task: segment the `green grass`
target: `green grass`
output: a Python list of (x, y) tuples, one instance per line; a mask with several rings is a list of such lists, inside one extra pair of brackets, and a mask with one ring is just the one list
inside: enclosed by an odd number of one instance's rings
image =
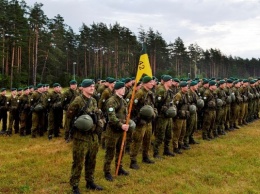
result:
[[(260, 120), (253, 123), (210, 142), (201, 140), (200, 130), (196, 135), (196, 139), (200, 141), (200, 145), (194, 145), (191, 150), (186, 151), (182, 154), (172, 158), (166, 157), (162, 160), (156, 160), (156, 164), (148, 165), (142, 164), (140, 154), (138, 159), (141, 169), (136, 171), (129, 168), (130, 159), (128, 154), (123, 157), (124, 168), (130, 172), (130, 176), (126, 177), (116, 177), (114, 182), (109, 182), (104, 179), (102, 170), (103, 168), (104, 150), (100, 149), (98, 155), (95, 177), (96, 183), (104, 187), (105, 191), (97, 192), (90, 191), (85, 188), (84, 171), (83, 169), (80, 185), (80, 189), (82, 193), (122, 193), (126, 194), (143, 193), (155, 194), (160, 193), (175, 193), (179, 194), (196, 193), (214, 193), (218, 194), (227, 193), (243, 193), (249, 194), (260, 193)], [(66, 144), (63, 138), (58, 138), (48, 141), (46, 135), (40, 138), (32, 139), (28, 136), (23, 138), (16, 134), (10, 137), (0, 136), (0, 193), (71, 193), (69, 182), (72, 158), (72, 143)]]

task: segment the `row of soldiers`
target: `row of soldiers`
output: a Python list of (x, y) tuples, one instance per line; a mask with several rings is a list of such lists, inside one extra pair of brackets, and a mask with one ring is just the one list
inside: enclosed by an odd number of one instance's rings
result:
[[(130, 168), (137, 170), (140, 168), (137, 160), (137, 156), (140, 150), (142, 150), (142, 162), (145, 164), (152, 164), (156, 162), (150, 158), (149, 151), (153, 150), (153, 157), (157, 159), (162, 159), (162, 155), (173, 157), (177, 154), (182, 154), (182, 150), (187, 150), (191, 148), (189, 144), (195, 144), (199, 143), (194, 139), (194, 133), (198, 128), (202, 129), (202, 139), (210, 141), (220, 135), (224, 135), (229, 131), (239, 128), (258, 118), (259, 106), (259, 80), (243, 80), (227, 79), (223, 80), (207, 79), (200, 80), (182, 81), (169, 75), (163, 75), (159, 83), (154, 78), (147, 76), (143, 77), (141, 82), (135, 83), (133, 79), (127, 78), (122, 81), (117, 81), (113, 78), (107, 78), (106, 81), (97, 84), (95, 91), (90, 81), (83, 81), (83, 93), (86, 97), (77, 97), (68, 108), (69, 115), (75, 115), (79, 107), (89, 107), (89, 101), (92, 105), (89, 111), (85, 111), (89, 113), (94, 112), (98, 115), (98, 121), (102, 120), (102, 125), (98, 122), (93, 122), (98, 126), (91, 130), (89, 128), (84, 131), (84, 127), (80, 130), (76, 130), (76, 135), (73, 142), (73, 162), (70, 182), (74, 193), (79, 193), (78, 185), (81, 172), (84, 162), (81, 157), (85, 157), (85, 160), (87, 188), (98, 190), (102, 190), (103, 188), (95, 184), (93, 176), (95, 163), (95, 156), (91, 161), (89, 156), (95, 152), (96, 157), (97, 151), (97, 139), (100, 132), (97, 128), (103, 127), (104, 129), (101, 136), (105, 142), (104, 146), (105, 152), (105, 157), (103, 170), (105, 179), (109, 181), (113, 181), (113, 177), (111, 173), (111, 164), (114, 158), (115, 166), (118, 171), (118, 175), (123, 175), (127, 176), (130, 173), (123, 169), (122, 155), (120, 158), (121, 144), (126, 131), (127, 137), (125, 150), (129, 149), (130, 161)], [(128, 124), (126, 120), (129, 103), (132, 102), (131, 119)], [(160, 148), (163, 143), (163, 153), (160, 155)], [(80, 154), (78, 150), (84, 150)], [(132, 87), (134, 83), (136, 87)], [(85, 143), (81, 140), (85, 139)]]
[(60, 137), (60, 128), (63, 128), (63, 111), (67, 109), (70, 102), (78, 95), (77, 84), (76, 80), (71, 80), (69, 89), (62, 93), (62, 89), (60, 83), (53, 83), (53, 90), (50, 91), (50, 88), (48, 84), (43, 84), (39, 83), (36, 87), (30, 86), (26, 87), (22, 89), (12, 88), (11, 91), (10, 96), (6, 96), (7, 88), (1, 88), (0, 101), (0, 121), (2, 121), (2, 125), (1, 134), (5, 134), (10, 135), (13, 133), (18, 133), (23, 136), (30, 134), (32, 138), (39, 136), (43, 136), (46, 131), (48, 132), (48, 138), (52, 140), (52, 137)]
[[(137, 161), (137, 155), (142, 149), (142, 162), (148, 164), (154, 163), (149, 154), (149, 150), (153, 149), (153, 157), (161, 159), (160, 148), (163, 143), (163, 155), (172, 157), (176, 154), (181, 154), (183, 150), (190, 150), (190, 145), (199, 143), (192, 137), (197, 129), (202, 129), (202, 139), (209, 141), (221, 135), (225, 135), (227, 131), (237, 129), (258, 118), (259, 106), (259, 79), (238, 80), (233, 78), (220, 80), (212, 79), (198, 79), (181, 81), (168, 75), (163, 75), (159, 83), (154, 77), (144, 76), (140, 82), (135, 83), (134, 79), (128, 78), (118, 81), (110, 77), (104, 81), (100, 81), (95, 85), (92, 79), (84, 79), (78, 92), (77, 87), (77, 81), (71, 80), (69, 89), (62, 93), (60, 83), (53, 84), (53, 91), (49, 93), (44, 84), (38, 84), (36, 90), (32, 92), (29, 87), (24, 89), (23, 94), (18, 98), (16, 88), (12, 89), (11, 96), (2, 103), (0, 110), (9, 111), (9, 125), (7, 130), (10, 134), (14, 123), (14, 131), (22, 134), (29, 128), (33, 139), (38, 133), (41, 137), (46, 129), (50, 138), (59, 136), (59, 130), (62, 123), (64, 109), (66, 113), (64, 124), (65, 132), (65, 140), (71, 138), (71, 129), (73, 129), (73, 159), (70, 183), (74, 193), (79, 193), (78, 185), (83, 163), (82, 158), (85, 158), (85, 176), (87, 183), (86, 187), (90, 189), (102, 190), (102, 188), (94, 183), (94, 172), (96, 156), (98, 151), (98, 141), (103, 142), (106, 154), (103, 169), (106, 180), (113, 181), (111, 173), (111, 162), (115, 156), (115, 166), (119, 166), (118, 175), (128, 175), (129, 173), (123, 169), (122, 160), (120, 162), (120, 148), (124, 132), (127, 132), (126, 148), (129, 152), (131, 161), (130, 168), (138, 170), (140, 167)], [(125, 123), (129, 104), (132, 99), (131, 122)], [(2, 87), (0, 103), (5, 95), (6, 89)], [(20, 123), (20, 130), (16, 127), (16, 117)], [(83, 125), (74, 126), (77, 121)], [(4, 124), (2, 113), (1, 118)], [(80, 120), (81, 115), (85, 116)], [(152, 136), (155, 137), (152, 143)], [(15, 118), (15, 112), (18, 113)]]

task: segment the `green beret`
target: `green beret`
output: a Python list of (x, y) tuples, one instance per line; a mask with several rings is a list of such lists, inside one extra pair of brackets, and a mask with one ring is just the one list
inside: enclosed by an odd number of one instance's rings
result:
[(135, 77), (130, 78), (133, 80), (135, 80)]
[(244, 83), (248, 83), (249, 81), (246, 79), (243, 80)]
[(44, 87), (49, 87), (49, 84), (45, 84)]
[(239, 83), (239, 80), (237, 80), (232, 83), (235, 84)]
[(161, 74), (161, 78), (162, 80), (165, 75), (164, 73), (162, 76)]
[(216, 81), (212, 80), (209, 82), (210, 87), (211, 86), (216, 85)]
[(77, 84), (77, 81), (76, 80), (72, 80), (68, 83), (71, 85), (73, 85)]
[(34, 87), (35, 86), (31, 85), (30, 84), (29, 89), (34, 88)]
[(255, 82), (255, 80), (250, 80), (250, 84), (254, 84)]
[(18, 88), (18, 91), (23, 91), (23, 88)]
[(194, 86), (198, 84), (198, 82), (196, 81), (192, 81), (190, 84), (190, 86)]
[(172, 78), (170, 75), (164, 75), (162, 79), (163, 79), (164, 82), (166, 82), (173, 79)]
[(227, 81), (225, 82), (229, 83), (233, 83), (233, 80), (231, 79), (227, 79)]
[(13, 91), (17, 90), (17, 88), (11, 88), (11, 91)]
[(219, 83), (219, 85), (226, 83), (225, 80), (220, 80)]
[(127, 83), (131, 81), (132, 81), (132, 79), (128, 77), (129, 78), (125, 78), (125, 83)]
[(188, 83), (185, 81), (181, 81), (179, 85), (180, 87), (184, 87), (188, 86)]
[(117, 90), (125, 86), (125, 83), (120, 81), (117, 81), (115, 84), (114, 89)]
[(211, 80), (216, 80), (216, 78), (214, 77), (212, 77)]
[(6, 88), (1, 88), (1, 92), (6, 91)]
[(106, 80), (106, 82), (109, 82), (110, 77), (107, 77)]
[(177, 78), (173, 78), (173, 82), (174, 81), (179, 83), (181, 81)]
[(203, 85), (206, 84), (210, 83), (209, 82), (209, 80), (208, 79), (204, 79), (203, 81)]
[(91, 86), (92, 84), (96, 84), (95, 83), (92, 79), (84, 79), (81, 84), (81, 86), (85, 88)]
[(198, 81), (199, 79), (199, 77), (197, 77), (194, 79)]
[(62, 86), (58, 83), (54, 83), (53, 85), (53, 89), (55, 87), (59, 87)]
[(151, 81), (152, 79), (152, 77), (148, 76), (144, 76), (142, 79), (143, 84), (144, 83), (147, 83)]
[(109, 84), (110, 83), (113, 83), (117, 80), (111, 77), (108, 79)]
[(23, 88), (24, 91), (30, 89), (28, 86), (26, 87)]
[(39, 88), (43, 87), (43, 84), (39, 83), (38, 85), (37, 83), (37, 88)]

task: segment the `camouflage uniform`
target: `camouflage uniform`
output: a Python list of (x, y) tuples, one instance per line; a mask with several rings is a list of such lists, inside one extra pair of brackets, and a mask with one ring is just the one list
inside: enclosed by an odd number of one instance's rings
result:
[(164, 141), (164, 153), (170, 153), (170, 142), (172, 138), (172, 118), (170, 118), (166, 117), (165, 113), (169, 107), (173, 105), (173, 98), (174, 94), (173, 93), (170, 89), (168, 90), (165, 89), (164, 85), (159, 85), (161, 86), (157, 86), (155, 94), (155, 108), (156, 106), (158, 112), (158, 116), (156, 120), (156, 127), (154, 133), (155, 138), (153, 144), (153, 148), (154, 156), (155, 158), (160, 157), (159, 154), (159, 149), (163, 141)]
[(181, 91), (180, 91), (174, 96), (173, 101), (173, 102), (176, 106), (178, 111), (177, 116), (173, 118), (173, 148), (174, 152), (179, 153), (181, 153), (180, 149), (183, 147), (187, 149), (189, 149), (189, 148), (188, 144), (185, 144), (185, 147), (183, 142), (186, 132), (186, 122), (188, 117), (190, 117), (189, 109), (189, 105), (191, 100), (189, 95), (188, 94)]
[[(116, 95), (113, 95), (113, 96), (109, 98), (106, 104), (106, 109), (105, 107), (108, 117), (108, 125), (107, 125), (105, 141), (106, 146), (105, 155), (104, 168), (103, 168), (105, 175), (110, 174), (111, 170), (111, 163), (115, 155), (115, 166), (117, 166), (123, 136), (124, 132), (121, 127), (124, 123), (125, 125), (127, 114), (127, 102), (122, 98)], [(122, 169), (122, 159), (121, 161), (119, 170)], [(123, 154), (122, 157), (123, 159)]]
[[(70, 104), (79, 94), (77, 90), (73, 90), (70, 88), (66, 90), (62, 95), (62, 105), (64, 110), (67, 111)], [(65, 132), (65, 139), (68, 140), (69, 136), (70, 123), (70, 119), (67, 117), (63, 118), (65, 119), (64, 124), (65, 122), (64, 126)]]
[(216, 101), (213, 93), (214, 92), (207, 88), (203, 94), (203, 98), (205, 106), (204, 105), (203, 114), (202, 132), (202, 138), (205, 140), (209, 140), (213, 138), (212, 133), (215, 128), (216, 110)]
[(26, 135), (28, 130), (27, 128), (29, 120), (28, 117), (30, 110), (29, 102), (30, 103), (29, 95), (25, 93), (19, 98), (19, 104), (20, 120), (20, 136), (22, 136)]
[(18, 108), (19, 100), (17, 96), (18, 95), (14, 95), (10, 94), (12, 95), (7, 99), (7, 105), (9, 112), (9, 120), (8, 131), (11, 135), (12, 133), (12, 129), (14, 124), (14, 129), (15, 133), (19, 133), (19, 113)]
[(239, 90), (240, 94), (241, 93), (243, 100), (242, 105), (241, 103), (241, 108), (238, 121), (238, 124), (241, 125), (247, 124), (246, 120), (248, 116), (248, 106), (249, 94), (249, 90), (248, 86), (242, 86)]
[[(136, 121), (136, 127), (133, 133), (131, 146), (130, 153), (131, 164), (137, 163), (137, 156), (140, 149), (141, 147), (142, 149), (142, 154), (143, 162), (149, 163), (153, 163), (149, 158), (149, 153), (148, 153), (150, 148), (152, 135), (152, 119), (148, 120), (145, 120), (141, 118), (139, 113), (141, 108), (145, 105), (149, 105), (154, 108), (154, 100), (153, 93), (143, 87), (141, 89), (136, 92), (132, 110), (133, 110), (131, 115), (134, 121)], [(154, 111), (156, 112), (156, 108)]]
[[(188, 118), (187, 119), (186, 129), (186, 133), (184, 137), (184, 144), (193, 144), (197, 143), (194, 139), (193, 135), (194, 133), (197, 129), (197, 111), (193, 113), (190, 113), (190, 117)], [(197, 101), (199, 98), (198, 93), (197, 95), (196, 91), (189, 90), (188, 94), (190, 97), (190, 104), (196, 106), (197, 102)]]
[[(70, 184), (73, 187), (77, 187), (79, 184), (81, 173), (84, 165), (85, 168), (85, 181), (93, 183), (94, 181), (94, 175), (96, 163), (96, 158), (98, 151), (99, 146), (98, 142), (98, 138), (96, 128), (98, 123), (94, 121), (94, 125), (92, 129), (88, 131), (82, 131), (75, 129), (73, 132), (73, 159), (71, 171)], [(77, 96), (69, 106), (68, 108), (68, 112), (67, 116), (72, 120), (80, 112), (83, 114), (95, 114), (98, 121), (100, 114), (98, 110), (96, 100), (92, 97), (88, 98), (83, 95), (81, 96)], [(86, 103), (89, 105), (86, 107)], [(85, 110), (80, 110), (83, 108)]]
[(48, 130), (47, 128), (48, 134), (48, 138), (51, 139), (54, 134), (54, 137), (59, 137), (60, 130), (60, 125), (63, 115), (62, 103), (61, 98), (61, 93), (59, 92), (53, 91), (47, 95), (45, 101), (46, 107), (48, 111)]
[[(32, 125), (31, 132), (32, 138), (35, 138), (38, 132), (40, 136), (43, 136), (44, 118), (45, 120), (44, 96), (43, 94), (37, 91), (35, 91), (32, 95), (30, 100), (30, 104), (32, 111)], [(41, 106), (44, 108), (41, 110), (36, 112), (34, 109), (37, 105)]]
[(7, 97), (5, 95), (1, 94), (0, 97), (0, 122), (2, 119), (2, 127), (1, 131), (4, 132), (6, 131), (7, 127), (7, 106), (6, 101), (7, 103)]
[(236, 129), (241, 128), (238, 126), (238, 122), (241, 106), (242, 102), (243, 104), (243, 99), (239, 91), (239, 88), (234, 86), (232, 91), (235, 96), (235, 100), (232, 102), (231, 107), (231, 127)]
[(220, 104), (217, 104), (216, 109), (216, 122), (215, 120), (216, 125), (213, 133), (216, 138), (219, 135), (225, 135), (225, 129), (224, 124), (226, 116), (226, 97), (227, 99), (226, 93), (224, 89), (219, 87), (215, 92), (218, 99), (220, 99), (223, 103), (223, 105), (221, 107)]

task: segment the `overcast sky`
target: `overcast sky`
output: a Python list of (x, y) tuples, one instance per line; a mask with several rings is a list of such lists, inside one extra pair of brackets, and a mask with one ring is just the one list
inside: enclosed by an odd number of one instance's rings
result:
[[(44, 4), (42, 8), (45, 14), (51, 19), (60, 14), (64, 19), (64, 23), (72, 27), (76, 34), (84, 22), (88, 26), (94, 22), (97, 23), (102, 22), (108, 25), (118, 23), (122, 26), (129, 28), (136, 36), (141, 26), (147, 31), (151, 27), (154, 31), (158, 31), (167, 42), (167, 43), (174, 42), (178, 36), (183, 40), (186, 47), (195, 42), (203, 49), (215, 48), (220, 49), (223, 54), (227, 55), (238, 56), (242, 58), (260, 58), (260, 0), (39, 0), (36, 2)], [(25, 0), (30, 7), (37, 1), (35, 0)]]

